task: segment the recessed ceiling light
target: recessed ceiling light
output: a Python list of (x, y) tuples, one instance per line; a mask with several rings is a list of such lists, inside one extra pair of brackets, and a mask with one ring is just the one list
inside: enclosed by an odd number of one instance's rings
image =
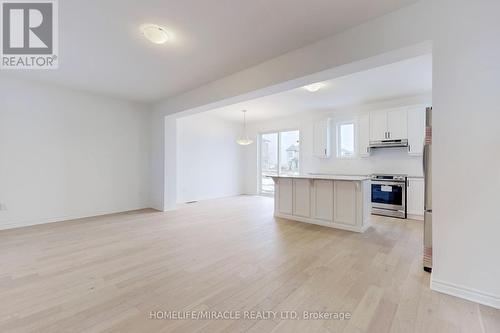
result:
[(147, 39), (153, 43), (158, 44), (163, 44), (167, 42), (170, 38), (169, 34), (166, 30), (166, 29), (158, 25), (152, 24), (144, 24), (140, 26), (140, 30), (146, 39)]
[(324, 85), (324, 83), (320, 82), (319, 82), (304, 86), (303, 88), (310, 92), (316, 92), (320, 90)]

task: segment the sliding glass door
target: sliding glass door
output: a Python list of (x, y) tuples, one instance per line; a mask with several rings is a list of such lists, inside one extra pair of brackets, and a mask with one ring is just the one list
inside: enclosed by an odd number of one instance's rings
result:
[(284, 131), (261, 134), (260, 139), (260, 159), (259, 190), (262, 195), (272, 195), (274, 192), (274, 183), (270, 176), (285, 175), (294, 175), (299, 173), (299, 169), (300, 135), (298, 130), (292, 131)]

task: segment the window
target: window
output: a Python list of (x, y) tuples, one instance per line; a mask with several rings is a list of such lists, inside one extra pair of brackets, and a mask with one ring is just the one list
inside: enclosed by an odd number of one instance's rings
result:
[(261, 194), (270, 195), (274, 194), (274, 183), (270, 176), (285, 175), (294, 175), (299, 174), (299, 159), (300, 143), (299, 139), (300, 135), (298, 130), (286, 131), (261, 134), (260, 139), (260, 162), (259, 189)]
[(342, 123), (338, 124), (337, 129), (337, 158), (350, 158), (355, 157), (355, 125), (352, 121), (347, 123)]
[(279, 148), (280, 152), (280, 169), (279, 171), (280, 175), (295, 175), (299, 174), (299, 131), (290, 131), (286, 132), (280, 132)]
[(274, 183), (270, 176), (278, 176), (278, 133), (268, 133), (266, 134), (262, 134), (260, 138), (260, 180), (260, 190), (261, 194), (267, 194), (269, 195), (274, 193)]

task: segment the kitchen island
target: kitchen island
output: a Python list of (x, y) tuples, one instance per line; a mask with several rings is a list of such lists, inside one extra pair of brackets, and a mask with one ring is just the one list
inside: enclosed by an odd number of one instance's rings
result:
[(341, 229), (357, 232), (364, 232), (369, 226), (371, 210), (370, 178), (366, 176), (332, 175), (327, 174), (305, 174), (307, 175), (279, 176), (271, 176), (275, 184), (274, 209), (274, 215), (277, 217)]

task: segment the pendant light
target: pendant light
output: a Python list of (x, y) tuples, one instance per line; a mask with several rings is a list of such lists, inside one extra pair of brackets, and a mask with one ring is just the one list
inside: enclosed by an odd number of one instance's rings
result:
[(246, 110), (242, 110), (244, 118), (244, 127), (243, 136), (242, 136), (236, 140), (237, 143), (244, 146), (249, 145), (253, 143), (253, 140), (250, 139), (247, 134), (246, 125)]

